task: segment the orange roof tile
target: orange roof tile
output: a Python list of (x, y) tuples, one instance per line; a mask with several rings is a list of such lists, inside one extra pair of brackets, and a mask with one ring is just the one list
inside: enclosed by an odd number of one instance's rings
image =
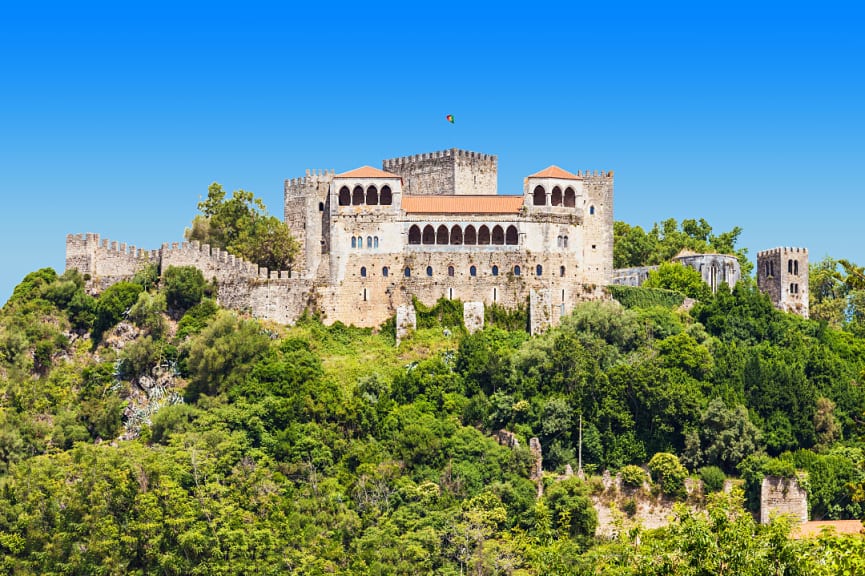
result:
[(335, 175), (334, 178), (399, 178), (401, 176), (388, 172), (367, 165), (359, 168)]
[(551, 178), (566, 179), (579, 180), (583, 178), (560, 168), (557, 166), (553, 165), (547, 168), (529, 176), (531, 178)]
[(523, 197), (515, 195), (412, 195), (402, 197), (402, 207), (405, 212), (410, 213), (445, 214), (518, 214), (523, 205)]
[(838, 521), (811, 521), (805, 522), (797, 526), (793, 530), (792, 536), (794, 539), (813, 538), (819, 536), (823, 530), (827, 530), (838, 535), (847, 534), (860, 534), (863, 530), (863, 525), (861, 521), (857, 520), (842, 520)]

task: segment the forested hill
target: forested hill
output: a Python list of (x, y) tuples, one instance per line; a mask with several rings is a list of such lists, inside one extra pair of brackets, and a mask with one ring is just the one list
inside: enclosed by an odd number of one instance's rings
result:
[[(814, 518), (862, 518), (864, 494), (865, 346), (855, 317), (847, 313), (820, 322), (780, 313), (747, 281), (703, 300), (688, 312), (677, 308), (682, 296), (657, 289), (617, 290), (618, 301), (581, 304), (560, 326), (534, 338), (525, 333), (525, 312), (487, 308), (487, 328), (470, 336), (463, 332), (460, 303), (443, 301), (431, 309), (419, 307), (419, 328), (397, 347), (391, 322), (374, 332), (303, 318), (294, 328), (271, 325), (220, 310), (208, 295), (209, 287), (195, 269), (169, 268), (159, 279), (152, 268), (92, 298), (78, 274), (40, 270), (25, 277), (0, 313), (0, 565), (8, 574), (736, 574), (740, 575), (864, 573), (865, 544), (859, 537), (790, 541), (785, 521), (760, 528), (747, 511), (763, 473), (802, 474)], [(620, 472), (629, 494), (708, 507), (709, 515), (682, 506), (667, 529), (643, 530), (622, 511), (614, 539), (594, 538), (597, 518), (590, 499), (610, 496), (597, 476), (604, 470)], [(539, 499), (527, 440), (538, 437), (544, 450), (543, 496)], [(851, 293), (827, 280), (826, 309), (849, 309)], [(577, 468), (578, 418), (582, 417), (585, 480), (561, 477), (567, 465)], [(502, 428), (514, 432), (518, 447), (500, 446), (491, 435)], [(726, 475), (744, 490), (716, 494)], [(687, 475), (706, 483), (686, 495)]]

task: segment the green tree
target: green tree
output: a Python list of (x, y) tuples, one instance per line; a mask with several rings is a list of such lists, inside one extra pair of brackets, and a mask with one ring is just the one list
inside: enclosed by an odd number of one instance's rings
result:
[(231, 198), (226, 199), (226, 193), (218, 183), (212, 183), (209, 188), (207, 199), (197, 204), (201, 214), (195, 217), (190, 228), (186, 232), (187, 239), (196, 240), (227, 251), (259, 265), (274, 270), (288, 270), (298, 249), (297, 243), (293, 238), (287, 225), (275, 217), (268, 214), (262, 201), (250, 192), (239, 190), (233, 192)]
[(675, 262), (666, 262), (661, 264), (657, 270), (651, 271), (643, 287), (650, 288), (661, 288), (675, 291), (694, 299), (704, 300), (710, 297), (711, 291), (709, 287), (703, 280), (699, 272), (694, 269)]
[(95, 305), (96, 319), (94, 325), (95, 337), (100, 339), (102, 334), (122, 320), (136, 302), (139, 294), (143, 290), (140, 285), (129, 282), (118, 282), (105, 290), (99, 297)]
[(206, 282), (201, 271), (193, 266), (186, 266), (178, 267), (170, 266), (163, 274), (162, 284), (167, 305), (180, 316), (189, 309), (201, 302), (205, 292)]

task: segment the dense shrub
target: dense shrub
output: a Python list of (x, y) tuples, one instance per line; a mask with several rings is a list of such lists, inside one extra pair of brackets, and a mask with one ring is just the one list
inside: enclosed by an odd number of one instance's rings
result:
[(95, 308), (96, 316), (94, 327), (95, 335), (98, 339), (103, 333), (118, 323), (128, 312), (138, 298), (139, 293), (143, 290), (140, 285), (129, 282), (119, 282), (106, 289), (97, 300)]
[(643, 468), (635, 465), (626, 465), (620, 469), (619, 474), (623, 485), (636, 488), (640, 487), (649, 480), (648, 475)]
[(204, 296), (206, 284), (203, 274), (197, 268), (190, 266), (177, 267), (171, 266), (163, 273), (163, 289), (168, 307), (179, 316), (200, 302)]
[(653, 480), (660, 485), (663, 492), (669, 496), (676, 498), (681, 498), (685, 496), (685, 489), (684, 482), (688, 474), (686, 469), (680, 462), (677, 456), (673, 454), (661, 452), (654, 455), (648, 465), (652, 475)]
[(716, 466), (706, 466), (700, 469), (700, 477), (707, 493), (716, 492), (723, 490), (726, 477), (722, 469)]

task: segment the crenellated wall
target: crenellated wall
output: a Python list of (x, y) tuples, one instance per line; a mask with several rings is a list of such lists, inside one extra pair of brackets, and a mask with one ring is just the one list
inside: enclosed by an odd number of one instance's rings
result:
[(757, 283), (760, 290), (768, 294), (775, 307), (781, 310), (798, 314), (806, 318), (809, 318), (809, 273), (808, 252), (806, 248), (792, 247), (781, 247), (759, 252), (757, 256)]
[(383, 160), (382, 165), (383, 170), (401, 176), (403, 180), (403, 189), (406, 194), (420, 195), (493, 195), (497, 193), (497, 156), (453, 148), (446, 150)]
[(143, 267), (150, 263), (159, 263), (159, 250), (141, 250), (135, 246), (100, 238), (99, 234), (87, 233), (89, 234), (68, 234), (66, 240), (66, 269), (76, 269), (85, 275), (89, 275), (91, 284), (94, 290), (99, 291), (116, 282), (130, 278)]

